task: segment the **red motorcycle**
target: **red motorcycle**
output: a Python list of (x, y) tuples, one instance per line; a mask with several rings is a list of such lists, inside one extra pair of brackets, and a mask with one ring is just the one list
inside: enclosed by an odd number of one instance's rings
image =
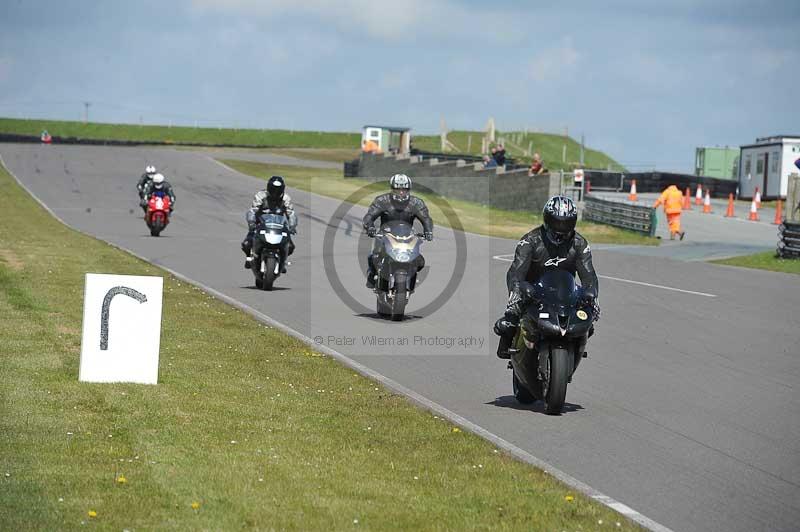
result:
[(150, 230), (151, 236), (157, 237), (164, 228), (168, 225), (171, 209), (171, 204), (170, 197), (166, 195), (153, 194), (149, 199), (146, 213), (144, 218), (146, 223)]

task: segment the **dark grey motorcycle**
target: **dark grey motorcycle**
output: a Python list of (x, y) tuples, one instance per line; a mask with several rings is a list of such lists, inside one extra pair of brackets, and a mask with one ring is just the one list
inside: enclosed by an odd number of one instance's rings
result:
[(536, 283), (525, 287), (525, 299), (531, 302), (522, 318), (509, 366), (512, 371), (513, 394), (520, 403), (527, 404), (543, 400), (546, 414), (561, 414), (565, 401), (567, 387), (582, 358), (586, 357), (586, 342), (593, 332), (595, 307), (590, 304), (584, 304), (583, 289), (576, 285), (574, 276), (563, 270), (551, 270), (544, 273)]

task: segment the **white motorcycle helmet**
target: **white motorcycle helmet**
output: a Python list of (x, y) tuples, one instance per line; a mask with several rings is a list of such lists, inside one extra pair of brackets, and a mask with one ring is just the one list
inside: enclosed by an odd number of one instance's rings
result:
[(152, 165), (147, 165), (145, 171), (146, 174), (150, 176), (153, 176), (156, 172), (156, 168)]
[(152, 181), (155, 189), (161, 189), (165, 180), (164, 176), (160, 173), (156, 173), (153, 177)]
[(391, 198), (394, 203), (401, 205), (407, 203), (410, 198), (410, 193), (412, 184), (410, 178), (404, 174), (395, 174), (388, 180), (391, 188)]

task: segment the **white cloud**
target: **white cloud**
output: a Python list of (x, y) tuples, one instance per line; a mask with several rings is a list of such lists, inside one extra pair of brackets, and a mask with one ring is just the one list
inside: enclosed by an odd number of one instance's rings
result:
[(524, 26), (515, 27), (519, 22), (519, 17), (506, 8), (501, 16), (494, 10), (483, 7), (468, 7), (446, 0), (396, 0), (389, 2), (370, 0), (306, 0), (299, 2), (292, 0), (192, 0), (192, 6), (199, 12), (211, 12), (273, 19), (292, 16), (311, 17), (325, 22), (339, 30), (364, 34), (374, 38), (390, 41), (411, 41), (419, 34), (442, 37), (450, 37), (457, 35), (473, 39), (491, 39), (503, 42), (514, 42), (524, 38)]
[(559, 81), (566, 74), (573, 71), (575, 67), (581, 58), (581, 55), (573, 45), (571, 37), (567, 37), (562, 40), (562, 44), (556, 47), (548, 48), (538, 52), (530, 62), (529, 71), (530, 77), (535, 81)]

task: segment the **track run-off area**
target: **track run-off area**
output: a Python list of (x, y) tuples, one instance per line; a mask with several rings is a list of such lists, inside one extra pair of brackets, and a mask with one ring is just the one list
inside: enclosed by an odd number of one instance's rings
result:
[[(681, 531), (796, 530), (800, 521), (800, 281), (793, 275), (713, 265), (695, 260), (697, 252), (682, 257), (677, 243), (667, 242), (655, 249), (593, 245), (595, 266), (599, 274), (602, 317), (588, 346), (589, 355), (569, 385), (564, 415), (545, 416), (539, 404), (527, 408), (514, 401), (506, 362), (496, 358), (492, 323), (503, 311), (506, 298), (505, 273), (516, 241), (465, 234), (437, 226), (434, 241), (422, 247), (429, 267), (409, 304), (407, 320), (398, 324), (374, 316), (374, 296), (364, 285), (365, 255), (372, 243), (360, 229), (364, 209), (354, 205), (341, 220), (333, 216), (342, 202), (290, 188), (300, 222), (292, 264), (271, 293), (255, 290), (238, 245), (246, 232), (244, 212), (262, 181), (233, 171), (211, 159), (209, 153), (169, 149), (22, 145), (4, 144), (0, 150), (5, 166), (39, 199), (70, 226), (124, 248), (206, 286), (289, 327), (452, 412), (668, 528)], [(178, 198), (174, 217), (160, 238), (151, 238), (142, 218), (134, 185), (146, 163), (154, 163), (174, 186)], [(763, 250), (775, 246), (774, 226), (752, 227), (731, 220), (757, 242), (764, 231)], [(463, 275), (453, 293), (442, 292), (463, 265)], [(326, 257), (323, 252), (326, 235), (335, 239)], [(330, 280), (334, 271), (341, 288), (335, 291)], [(456, 265), (459, 250), (466, 260)], [(689, 237), (700, 232), (688, 226)]]

